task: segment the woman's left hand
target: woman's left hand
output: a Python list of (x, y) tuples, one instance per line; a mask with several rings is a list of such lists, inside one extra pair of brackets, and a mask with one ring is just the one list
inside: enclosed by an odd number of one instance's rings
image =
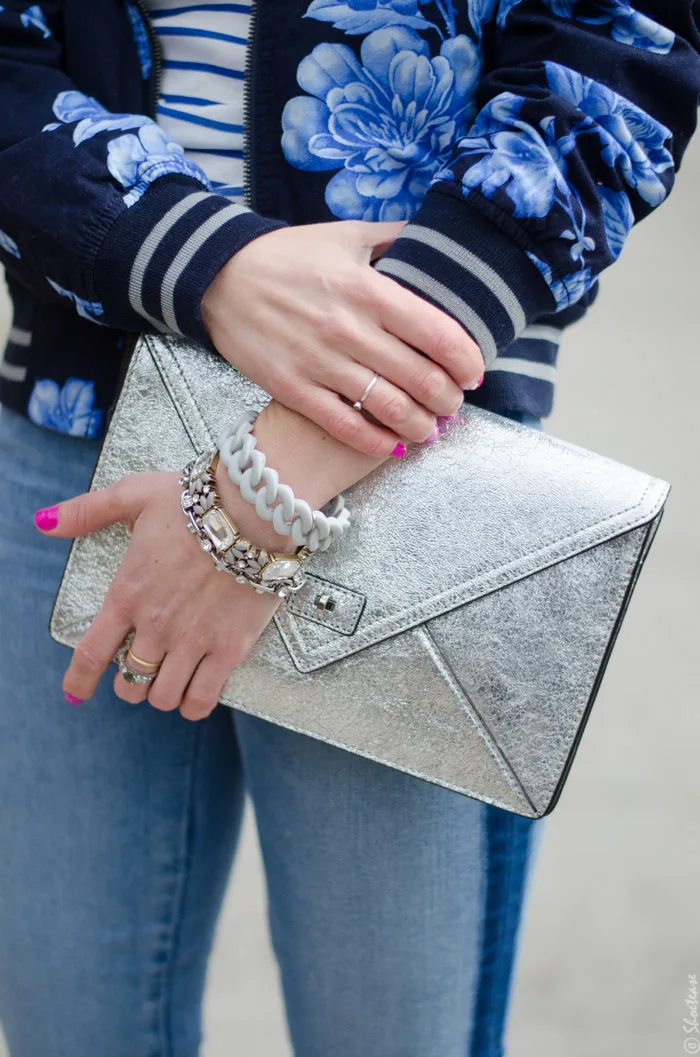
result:
[(136, 630), (132, 646), (135, 657), (162, 665), (150, 686), (131, 685), (117, 672), (114, 682), (115, 693), (127, 702), (138, 703), (146, 698), (157, 709), (168, 711), (179, 708), (183, 716), (194, 721), (206, 717), (216, 705), (227, 676), (244, 660), (280, 604), (277, 595), (256, 593), (248, 584), (239, 584), (232, 576), (218, 572), (210, 557), (203, 553), (196, 538), (187, 531), (180, 504), (181, 489), (178, 472), (135, 473), (104, 489), (69, 499), (56, 507), (57, 525), (47, 535), (65, 537), (82, 536), (117, 522), (125, 522), (132, 532), (128, 550), (99, 613), (77, 646), (62, 685), (68, 700), (84, 701), (94, 693), (101, 678), (129, 632)]

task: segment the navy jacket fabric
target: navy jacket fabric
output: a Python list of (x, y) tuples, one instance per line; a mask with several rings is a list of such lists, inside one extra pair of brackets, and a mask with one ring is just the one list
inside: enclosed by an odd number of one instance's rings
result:
[(631, 227), (666, 200), (695, 124), (700, 86), (700, 4), (688, 0), (534, 0), (254, 0), (246, 95), (249, 133), (247, 206), (238, 206), (212, 190), (205, 175), (155, 124), (160, 61), (157, 42), (141, 6), (124, 0), (5, 0), (0, 9), (0, 252), (14, 304), (13, 328), (0, 368), (0, 400), (43, 425), (84, 436), (100, 436), (118, 384), (125, 335), (143, 330), (180, 333), (209, 345), (201, 317), (201, 297), (221, 266), (250, 240), (279, 226), (343, 219), (409, 220), (400, 236), (374, 266), (459, 320), (480, 345), (487, 364), (486, 384), (467, 398), (488, 408), (546, 415), (551, 406), (559, 334), (594, 298), (599, 274), (619, 257)]

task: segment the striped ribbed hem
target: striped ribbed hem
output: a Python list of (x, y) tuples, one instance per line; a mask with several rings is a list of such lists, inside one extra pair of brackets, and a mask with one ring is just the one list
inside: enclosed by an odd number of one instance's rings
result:
[(553, 311), (555, 304), (547, 284), (519, 246), (466, 201), (436, 187), (428, 192), (419, 210), (375, 266), (376, 270), (388, 275), (449, 314), (464, 326), (480, 347), (487, 367), (536, 319)]
[(486, 370), (484, 383), (478, 390), (466, 392), (465, 397), (468, 402), (492, 411), (515, 411), (541, 418), (551, 414), (556, 378), (556, 362), (562, 330), (548, 324), (533, 324), (524, 331), (521, 337), (503, 351)]
[(132, 331), (146, 329), (185, 335), (205, 345), (211, 345), (202, 321), (201, 304), (205, 292), (220, 269), (240, 249), (257, 236), (286, 225), (283, 221), (267, 219), (241, 205), (229, 202), (225, 197), (202, 189), (201, 184), (188, 177), (174, 176), (158, 179), (137, 203), (122, 213), (102, 245), (95, 264), (94, 283), (96, 297), (103, 305), (110, 325)]

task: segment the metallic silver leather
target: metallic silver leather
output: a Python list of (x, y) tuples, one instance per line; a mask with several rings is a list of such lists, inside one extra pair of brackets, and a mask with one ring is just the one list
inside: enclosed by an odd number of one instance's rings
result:
[[(348, 492), (354, 526), (337, 546), (310, 559), (306, 584), (267, 628), (249, 659), (228, 677), (222, 702), (521, 815), (538, 818), (552, 809), (561, 791), (633, 587), (657, 527), (669, 489), (665, 482), (497, 415), (469, 406), (438, 442), (390, 461)], [(223, 423), (245, 409), (260, 410), (270, 397), (235, 370), (200, 347), (169, 337), (145, 336), (137, 345), (91, 486), (97, 489), (134, 470), (179, 469), (197, 452), (212, 446)], [(128, 542), (126, 528), (115, 526), (74, 543), (52, 617), (51, 632), (58, 641), (74, 647), (101, 605)]]

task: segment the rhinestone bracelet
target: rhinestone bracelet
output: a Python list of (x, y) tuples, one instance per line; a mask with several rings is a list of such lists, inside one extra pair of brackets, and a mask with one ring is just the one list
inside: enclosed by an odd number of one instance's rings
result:
[(215, 475), (219, 457), (218, 449), (204, 451), (186, 466), (179, 481), (185, 488), (181, 495), (181, 507), (186, 516), (188, 530), (198, 537), (202, 550), (210, 554), (218, 570), (228, 572), (236, 577), (237, 582), (250, 584), (259, 593), (273, 593), (283, 598), (299, 590), (305, 582), (302, 567), (310, 552), (305, 546), (293, 553), (272, 552), (257, 547), (244, 537), (223, 507), (215, 482)]

